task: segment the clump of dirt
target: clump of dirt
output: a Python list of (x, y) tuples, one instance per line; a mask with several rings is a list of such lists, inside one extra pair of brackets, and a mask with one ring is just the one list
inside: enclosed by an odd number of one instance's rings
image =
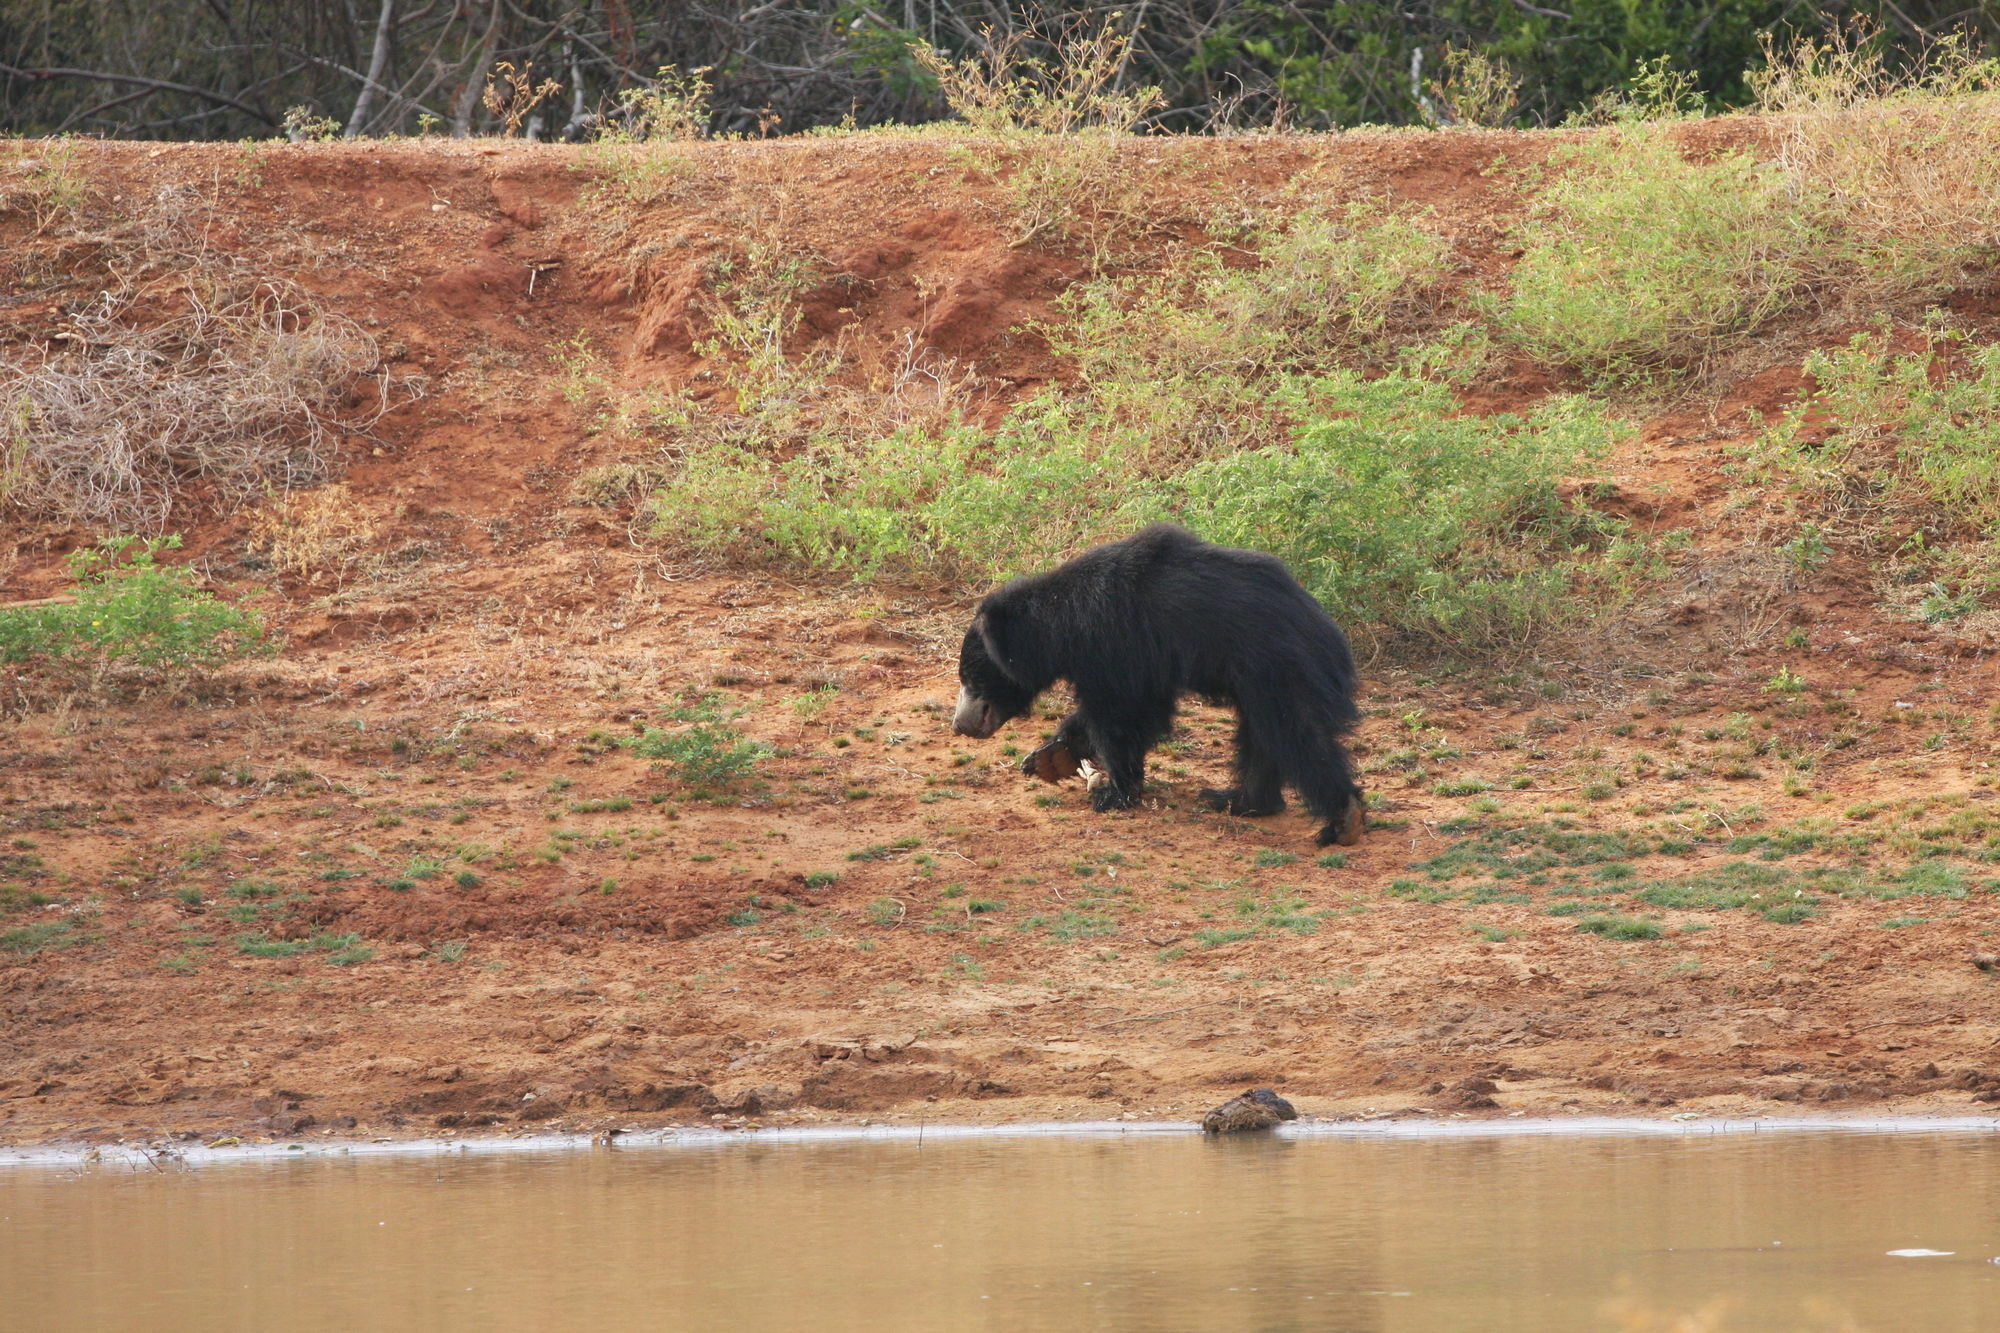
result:
[[(619, 470), (648, 467), (597, 414), (591, 376), (636, 397), (709, 399), (723, 383), (710, 341), (716, 266), (756, 244), (799, 256), (814, 276), (792, 349), (839, 344), (859, 366), (918, 351), (966, 367), (997, 409), (1064, 373), (1035, 327), (1088, 268), (1079, 248), (1009, 241), (1009, 178), (938, 140), (864, 137), (691, 147), (674, 188), (630, 209), (576, 149), (516, 144), (78, 145), (93, 197), (66, 227), (16, 207), (0, 224), (0, 351), (48, 347), (83, 294), (145, 238), (117, 223), (163, 197), (198, 197), (202, 243), (299, 288), (375, 341), (381, 364), (351, 410), (336, 513), (192, 506), (174, 518), (208, 575), (283, 631), (284, 653), (186, 689), (53, 699), (13, 679), (0, 702), (0, 1138), (18, 1142), (218, 1133), (422, 1133), (879, 1116), (1193, 1118), (1234, 1090), (1269, 1085), (1317, 1116), (1973, 1110), (2000, 1094), (1987, 946), (1994, 668), (1985, 654), (1883, 612), (1858, 570), (1776, 580), (1732, 505), (1726, 451), (1801, 392), (1797, 363), (1755, 369), (1698, 403), (1656, 404), (1598, 494), (1644, 530), (1686, 534), (1675, 591), (1582, 659), (1496, 680), (1372, 663), (1359, 754), (1383, 803), (1359, 848), (1315, 859), (1305, 815), (1245, 821), (1198, 810), (1195, 794), (1228, 771), (1230, 717), (1190, 706), (1144, 809), (1096, 816), (1075, 781), (1052, 788), (1018, 772), (1055, 711), (976, 744), (949, 734), (956, 642), (974, 587), (858, 587), (774, 569), (673, 563), (639, 540)], [(1503, 233), (1548, 136), (1445, 133), (1133, 143), (1127, 151), (1159, 226), (1124, 256), (1133, 265), (1225, 204), (1241, 209), (1311, 186), (1429, 208), (1473, 275), (1504, 270)], [(731, 729), (771, 748), (748, 781), (701, 790), (620, 743), (709, 690)], [(91, 534), (56, 520), (17, 523), (0, 548), (1, 601), (60, 593), (63, 555)], [(1480, 387), (1476, 411), (1531, 404), (1553, 386), (1528, 366)], [(1634, 885), (1699, 883), (1707, 897), (1632, 917)], [(1860, 847), (1883, 866), (1876, 880), (1814, 878)], [(1958, 877), (1897, 878), (1934, 854)]]

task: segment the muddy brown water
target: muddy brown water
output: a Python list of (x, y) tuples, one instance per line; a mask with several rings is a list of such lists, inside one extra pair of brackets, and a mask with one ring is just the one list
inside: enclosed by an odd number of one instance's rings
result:
[(1282, 1134), (1219, 1140), (1166, 1132), (817, 1137), (699, 1136), (606, 1149), (337, 1151), (321, 1146), (273, 1160), (46, 1162), (0, 1169), (0, 1329), (456, 1329), (1557, 1330), (2000, 1329), (2000, 1132), (1727, 1131), (1717, 1126), (1671, 1132)]

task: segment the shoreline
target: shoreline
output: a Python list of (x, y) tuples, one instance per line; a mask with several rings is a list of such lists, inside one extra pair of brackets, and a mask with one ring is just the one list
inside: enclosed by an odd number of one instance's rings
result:
[[(0, 1172), (50, 1168), (125, 1167), (138, 1172), (332, 1158), (399, 1158), (453, 1155), (563, 1154), (592, 1150), (710, 1150), (735, 1145), (835, 1146), (862, 1143), (910, 1143), (998, 1138), (1153, 1138), (1202, 1135), (1199, 1125), (1181, 1121), (1042, 1121), (1013, 1124), (949, 1123), (904, 1125), (869, 1124), (730, 1128), (691, 1127), (642, 1130), (614, 1135), (559, 1133), (499, 1137), (299, 1140), (227, 1144), (58, 1144), (19, 1148), (0, 1145)], [(1223, 1136), (1231, 1139), (1444, 1141), (1497, 1138), (1728, 1137), (1762, 1134), (2000, 1134), (2000, 1118), (1956, 1116), (1813, 1116), (1793, 1117), (1611, 1117), (1500, 1119), (1438, 1121), (1425, 1119), (1301, 1120), (1255, 1134)]]

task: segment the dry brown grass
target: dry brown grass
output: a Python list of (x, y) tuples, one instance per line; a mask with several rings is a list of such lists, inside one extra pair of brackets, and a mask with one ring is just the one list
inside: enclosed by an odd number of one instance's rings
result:
[[(953, 60), (926, 43), (912, 48), (913, 59), (938, 80), (939, 90), (953, 111), (975, 129), (996, 133), (1021, 132), (1063, 135), (1090, 129), (1127, 134), (1164, 101), (1159, 87), (1127, 84), (1124, 79), (1134, 32), (1118, 30), (1115, 14), (1094, 27), (1081, 18), (1049, 36), (1021, 29), (1002, 34), (983, 29), (977, 57)], [(1032, 51), (1038, 43), (1052, 52), (1045, 58)]]
[(374, 519), (362, 509), (345, 482), (278, 495), (250, 517), (251, 539), (265, 550), (273, 567), (281, 573), (300, 579), (330, 578), (342, 584), (366, 557), (379, 528)]
[(191, 492), (219, 505), (239, 504), (265, 492), (318, 481), (330, 468), (338, 436), (335, 409), (353, 380), (378, 362), (374, 340), (350, 320), (321, 311), (305, 292), (283, 281), (219, 284), (197, 273), (165, 296), (128, 289), (108, 294), (71, 318), (68, 328), (36, 359), (0, 363), (0, 506), (96, 525), (156, 532)]
[(1767, 46), (1767, 68), (1753, 78), (1759, 109), (1783, 117), (1782, 161), (1802, 195), (1822, 200), (1873, 262), (1869, 265), (1894, 284), (1919, 287), (1950, 279), (1969, 257), (2000, 242), (2000, 65), (2000, 61), (1977, 57), (1958, 34), (1939, 40), (1910, 69), (1892, 68), (1865, 35), (1837, 35), (1825, 42), (1805, 42), (1783, 51)]
[(1027, 245), (1051, 236), (1081, 248), (1094, 267), (1104, 267), (1115, 249), (1141, 237), (1158, 224), (1148, 214), (1147, 171), (1135, 165), (1138, 154), (1121, 151), (1131, 134), (1164, 101), (1158, 87), (1129, 84), (1125, 78), (1134, 33), (1119, 30), (1116, 13), (1096, 25), (1080, 19), (1047, 34), (1021, 29), (1000, 36), (986, 29), (978, 55), (955, 60), (924, 44), (912, 49), (913, 59), (934, 76), (951, 111), (976, 131), (1026, 141), (984, 146), (975, 156), (982, 168), (1002, 176), (1013, 205), (1007, 226), (1014, 245)]

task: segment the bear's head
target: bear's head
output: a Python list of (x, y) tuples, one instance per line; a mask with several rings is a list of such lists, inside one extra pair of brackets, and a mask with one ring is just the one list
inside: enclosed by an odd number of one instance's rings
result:
[(959, 663), (961, 689), (953, 719), (954, 730), (959, 734), (980, 738), (989, 737), (1007, 722), (1028, 712), (1040, 690), (1028, 688), (1007, 671), (1003, 629), (994, 613), (983, 608), (963, 639)]

